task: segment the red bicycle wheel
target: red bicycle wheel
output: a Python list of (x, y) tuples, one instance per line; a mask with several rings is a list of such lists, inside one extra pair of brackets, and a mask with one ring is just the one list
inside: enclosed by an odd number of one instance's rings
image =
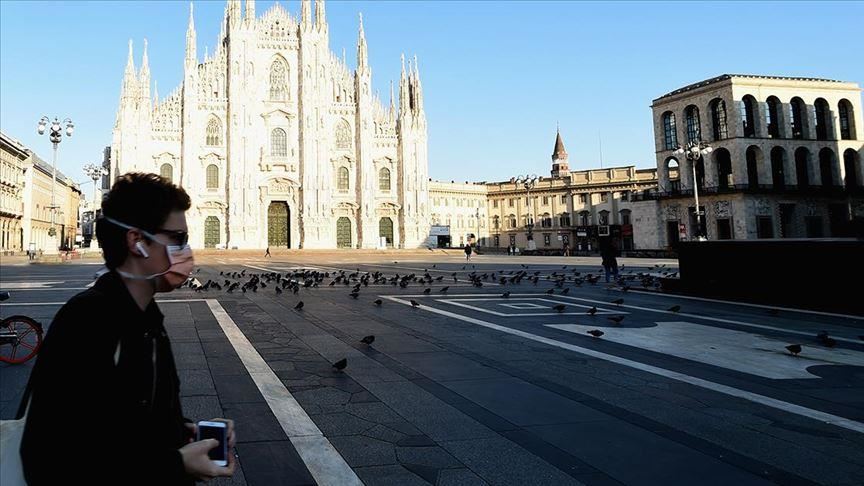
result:
[(23, 363), (35, 356), (41, 346), (43, 337), (43, 330), (41, 324), (26, 316), (17, 315), (3, 319), (0, 325), (0, 361), (13, 364)]

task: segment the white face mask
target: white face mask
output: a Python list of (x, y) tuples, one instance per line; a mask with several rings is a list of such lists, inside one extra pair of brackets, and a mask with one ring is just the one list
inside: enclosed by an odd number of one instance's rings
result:
[(192, 250), (188, 242), (181, 245), (167, 245), (158, 240), (155, 235), (139, 228), (134, 227), (105, 216), (102, 219), (126, 229), (138, 231), (151, 240), (165, 247), (169, 263), (169, 268), (162, 272), (149, 275), (140, 275), (134, 274), (117, 269), (117, 273), (126, 278), (140, 280), (152, 280), (158, 277), (162, 276), (173, 288), (177, 288), (185, 282), (191, 274), (194, 267), (194, 259)]

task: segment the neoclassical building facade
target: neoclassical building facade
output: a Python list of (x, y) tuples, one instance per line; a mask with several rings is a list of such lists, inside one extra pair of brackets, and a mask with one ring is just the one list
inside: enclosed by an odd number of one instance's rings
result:
[(301, 0), (299, 21), (277, 4), (258, 18), (254, 0), (228, 0), (217, 47), (199, 62), (193, 14), (190, 8), (182, 84), (162, 99), (151, 86), (146, 40), (141, 68), (135, 71), (131, 40), (110, 154), (112, 176), (132, 171), (156, 172), (182, 185), (190, 195), (194, 205), (187, 215), (192, 247), (257, 248), (334, 248), (419, 247), (426, 241), (429, 229), (427, 127), (418, 64), (403, 61), (397, 100), (391, 83), (389, 106), (385, 106), (374, 92), (361, 16), (354, 71), (330, 50), (324, 0), (309, 1)]
[[(855, 83), (823, 79), (726, 74), (678, 89), (653, 101), (654, 134), (659, 181), (659, 190), (638, 196), (647, 200), (637, 211), (647, 226), (655, 228), (654, 241), (648, 245), (660, 248), (674, 245), (678, 240), (696, 238), (698, 223), (708, 239), (795, 238), (851, 236), (854, 225), (864, 223), (864, 169), (862, 165), (864, 142), (860, 87)], [(696, 139), (707, 143), (714, 151), (692, 163), (675, 152), (676, 148)], [(697, 223), (694, 196), (694, 185), (698, 193), (700, 210), (705, 216)]]

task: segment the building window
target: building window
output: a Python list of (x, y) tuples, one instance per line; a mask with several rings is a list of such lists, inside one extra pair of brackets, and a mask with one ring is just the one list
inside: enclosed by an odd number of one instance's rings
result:
[(859, 186), (858, 178), (856, 172), (857, 160), (858, 156), (856, 150), (851, 148), (846, 150), (843, 154), (845, 178), (845, 184), (847, 188), (855, 188)]
[(850, 102), (845, 99), (840, 100), (838, 107), (839, 109), (839, 119), (841, 135), (841, 139), (846, 140), (854, 140), (856, 136), (854, 128), (854, 117), (853, 108)]
[(835, 185), (834, 174), (835, 156), (833, 151), (828, 148), (823, 148), (819, 153), (821, 182), (822, 186), (831, 186)]
[(270, 99), (274, 101), (282, 101), (288, 98), (288, 92), (286, 80), (286, 68), (283, 59), (277, 59), (271, 64), (270, 75), (270, 87), (269, 91)]
[(493, 208), (498, 208), (498, 204), (499, 204), (498, 200), (493, 200)]
[(630, 225), (631, 223), (631, 210), (624, 209), (619, 212), (620, 216), (621, 224), (624, 225)]
[(810, 155), (808, 150), (803, 147), (799, 147), (795, 152), (796, 174), (797, 184), (799, 188), (805, 188), (809, 186), (809, 161)]
[(497, 215), (492, 218), (493, 228), (493, 229), (498, 230), (500, 227), (500, 219)]
[(717, 98), (711, 102), (711, 111), (714, 140), (720, 140), (728, 138), (727, 117), (725, 101), (719, 98)]
[(605, 203), (608, 202), (609, 196), (610, 195), (606, 192), (602, 192), (604, 193), (600, 193), (600, 201), (601, 203)]
[(222, 139), (221, 134), (222, 130), (220, 121), (215, 117), (211, 117), (208, 123), (206, 130), (206, 146), (218, 146), (222, 144)]
[(806, 108), (806, 106), (800, 98), (796, 97), (791, 100), (791, 121), (792, 134), (794, 139), (804, 139)]
[(173, 176), (173, 169), (171, 165), (167, 163), (163, 163), (160, 168), (160, 176), (165, 179), (169, 182), (172, 182)]
[(743, 98), (741, 105), (741, 115), (744, 137), (751, 138), (756, 137), (756, 101), (752, 96), (748, 95)]
[(579, 213), (579, 222), (580, 226), (588, 226), (590, 223), (590, 213), (587, 211), (583, 211)]
[(351, 130), (347, 120), (342, 120), (337, 123), (335, 131), (335, 144), (337, 149), (346, 150), (350, 149), (352, 144)]
[(773, 238), (773, 219), (769, 216), (757, 216), (757, 238), (763, 239), (766, 238)]
[(509, 201), (509, 207), (514, 207), (514, 203), (515, 199), (514, 198), (510, 198)]
[(382, 168), (379, 172), (379, 190), (389, 192), (391, 189), (391, 174), (389, 168)]
[(685, 116), (687, 131), (688, 142), (691, 142), (701, 140), (700, 120), (698, 108), (694, 105), (690, 105), (685, 110)]
[(778, 98), (772, 96), (767, 99), (768, 110), (766, 115), (768, 132), (769, 138), (780, 138), (780, 125), (782, 124), (781, 109), (781, 104)]
[(349, 170), (345, 167), (338, 167), (337, 189), (342, 192), (347, 192), (349, 189)]
[(496, 247), (500, 247), (500, 236), (498, 235), (494, 235), (494, 246)]
[(826, 100), (822, 98), (820, 98), (815, 101), (815, 124), (817, 140), (828, 140), (829, 136), (829, 123), (830, 109)]
[(677, 132), (675, 116), (673, 112), (667, 112), (663, 114), (664, 140), (664, 146), (666, 150), (672, 150), (676, 149), (678, 145), (677, 138)]
[(549, 204), (549, 197), (547, 196), (543, 196), (542, 199), (542, 204), (545, 206)]
[(569, 227), (571, 224), (570, 214), (568, 213), (562, 213), (559, 217), (559, 225), (562, 227)]
[(544, 246), (551, 246), (551, 235), (547, 233), (545, 233), (543, 234), (544, 242)]
[(209, 164), (206, 169), (206, 185), (207, 189), (217, 189), (219, 186), (219, 174), (218, 167), (214, 164)]
[(717, 239), (721, 240), (728, 239), (732, 239), (732, 232), (731, 223), (730, 219), (726, 218), (717, 219)]
[(516, 243), (516, 236), (514, 235), (509, 235), (509, 242), (510, 246), (515, 247)]
[(205, 219), (204, 238), (204, 244), (205, 248), (214, 248), (219, 245), (221, 240), (220, 233), (220, 223), (218, 218), (214, 216), (209, 216)]
[(541, 226), (547, 228), (551, 228), (553, 225), (553, 221), (551, 216), (549, 213), (545, 213), (542, 217), (541, 224)]
[(587, 204), (587, 199), (588, 201), (587, 194), (579, 194), (579, 203), (582, 204)]
[(758, 147), (752, 146), (747, 149), (745, 156), (748, 181), (748, 187), (753, 188), (758, 188), (759, 182), (759, 171), (758, 166), (761, 159), (761, 152)]
[(271, 131), (271, 157), (287, 157), (287, 136), (285, 131), (280, 128), (276, 128)]
[(563, 194), (559, 197), (561, 197), (561, 202), (562, 204), (566, 204), (567, 202), (567, 195), (565, 194)]
[(605, 210), (598, 212), (599, 219), (598, 224), (601, 225), (608, 225), (609, 223), (609, 212)]

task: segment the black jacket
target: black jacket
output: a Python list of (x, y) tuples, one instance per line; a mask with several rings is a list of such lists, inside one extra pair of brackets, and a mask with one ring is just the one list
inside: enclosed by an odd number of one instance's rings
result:
[(143, 312), (136, 304), (122, 280), (114, 271), (99, 278), (93, 287), (73, 297), (59, 310), (47, 333), (33, 370), (29, 387), (31, 400), (20, 451), (26, 480), (30, 486), (67, 484), (110, 485), (142, 484), (163, 485), (190, 485), (195, 481), (185, 474), (179, 450), (189, 439), (179, 400), (179, 382), (169, 340), (163, 325), (163, 316), (153, 300)]

